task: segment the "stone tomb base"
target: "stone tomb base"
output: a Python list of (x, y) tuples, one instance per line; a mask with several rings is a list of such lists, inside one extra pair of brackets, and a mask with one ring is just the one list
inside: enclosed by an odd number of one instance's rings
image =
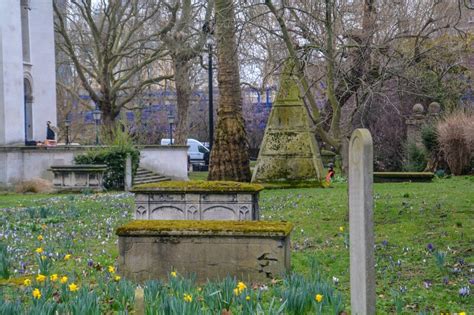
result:
[(104, 191), (103, 180), (104, 173), (107, 169), (107, 165), (89, 165), (83, 164), (81, 165), (61, 165), (51, 166), (50, 171), (54, 173), (53, 186), (60, 191), (66, 192), (71, 191), (80, 191), (86, 189), (90, 189), (96, 191)]
[(191, 181), (187, 182), (181, 181), (167, 181), (158, 183), (140, 185), (133, 187), (132, 192), (135, 192), (135, 219), (140, 220), (259, 220), (258, 195), (263, 188), (261, 185), (235, 182)]
[(256, 282), (265, 282), (282, 275), (290, 269), (290, 233), (292, 229), (292, 224), (286, 222), (244, 221), (193, 221), (181, 220), (177, 221), (163, 220), (137, 220), (117, 229), (119, 252), (119, 273), (124, 277), (134, 281), (141, 282), (152, 279), (167, 280), (171, 271), (176, 271), (182, 275), (195, 274), (198, 282), (204, 282), (208, 279), (213, 280), (222, 279), (229, 275), (243, 281)]

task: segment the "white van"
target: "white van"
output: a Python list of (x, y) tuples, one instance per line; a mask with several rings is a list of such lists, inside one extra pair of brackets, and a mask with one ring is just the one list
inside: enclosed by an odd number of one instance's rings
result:
[[(188, 156), (190, 160), (190, 162), (194, 164), (199, 163), (203, 163), (207, 165), (209, 161), (209, 149), (204, 146), (200, 141), (193, 139), (187, 139), (187, 145), (189, 146), (188, 151)], [(170, 144), (170, 140), (171, 139), (167, 138), (161, 140), (161, 145), (168, 145)], [(173, 142), (174, 144), (174, 140), (173, 138)]]

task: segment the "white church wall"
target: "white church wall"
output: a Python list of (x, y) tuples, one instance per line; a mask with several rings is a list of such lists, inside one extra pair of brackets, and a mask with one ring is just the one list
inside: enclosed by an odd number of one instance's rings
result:
[(57, 125), (56, 118), (56, 86), (55, 63), (54, 38), (54, 28), (52, 0), (32, 0), (29, 19), (30, 27), (30, 47), (32, 67), (33, 87), (33, 139), (41, 141), (46, 140), (46, 122), (51, 121), (53, 125)]
[[(18, 182), (35, 178), (40, 178), (52, 180), (52, 174), (48, 169), (53, 165), (70, 165), (74, 164), (74, 157), (79, 154), (84, 154), (94, 146), (67, 146), (45, 147), (9, 146), (0, 147), (0, 189), (3, 186), (11, 186)], [(187, 165), (187, 146), (145, 146), (140, 148), (140, 167), (146, 168), (155, 172), (172, 178), (178, 180), (188, 180)]]
[(2, 78), (0, 82), (0, 145), (20, 143), (24, 143), (24, 135), (25, 131), (24, 124), (24, 104), (23, 81), (22, 41), (21, 30), (21, 14), (19, 0), (0, 0), (0, 74)]

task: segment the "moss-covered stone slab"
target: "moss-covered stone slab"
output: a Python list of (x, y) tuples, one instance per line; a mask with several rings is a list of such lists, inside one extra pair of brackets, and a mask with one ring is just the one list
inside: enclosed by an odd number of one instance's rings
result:
[(263, 185), (245, 183), (218, 181), (171, 181), (167, 182), (148, 184), (135, 186), (132, 190), (135, 194), (135, 219), (149, 220), (259, 220), (258, 193), (263, 189)]
[(289, 222), (271, 221), (206, 221), (184, 220), (135, 220), (117, 228), (116, 234), (120, 236), (136, 236), (159, 235), (230, 235), (241, 235), (245, 236), (258, 235), (289, 236), (294, 226)]
[(294, 62), (289, 61), (286, 64), (281, 76), (279, 92), (271, 110), (255, 168), (253, 172), (252, 182), (264, 183), (285, 180), (308, 180), (315, 179), (319, 181), (323, 180), (323, 167), (319, 150), (314, 134), (311, 130), (311, 122), (304, 104), (294, 74)]
[(278, 222), (186, 221), (149, 221), (132, 222), (117, 229), (119, 250), (118, 271), (123, 277), (138, 282), (143, 282), (149, 280), (168, 280), (171, 271), (176, 271), (182, 275), (195, 274), (197, 281), (202, 283), (211, 280), (223, 279), (227, 276), (235, 277), (241, 280), (251, 282), (266, 282), (289, 271), (290, 267), (290, 235), (292, 224), (285, 222)]
[(245, 192), (258, 192), (264, 189), (263, 185), (228, 181), (167, 181), (165, 182), (151, 183), (133, 186), (132, 192), (140, 193), (143, 192), (154, 192), (158, 191), (173, 192), (177, 192), (222, 193)]
[(374, 182), (380, 183), (385, 182), (431, 182), (434, 177), (434, 173), (428, 172), (374, 172)]

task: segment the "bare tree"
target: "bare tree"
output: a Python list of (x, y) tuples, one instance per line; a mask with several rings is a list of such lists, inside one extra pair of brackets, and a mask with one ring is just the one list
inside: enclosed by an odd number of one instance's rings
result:
[[(172, 78), (172, 74), (162, 73), (156, 63), (169, 53), (162, 44), (160, 38), (172, 29), (176, 20), (176, 14), (179, 4), (171, 5), (165, 1), (157, 0), (129, 0), (115, 1), (69, 0), (66, 10), (53, 3), (56, 16), (55, 29), (62, 39), (59, 46), (70, 59), (84, 88), (98, 107), (102, 111), (104, 124), (110, 133), (114, 128), (115, 121), (121, 110), (149, 85), (157, 84), (161, 81)], [(149, 32), (149, 25), (158, 13), (165, 22), (156, 32)], [(154, 71), (149, 71), (150, 65), (155, 65)]]
[[(456, 3), (452, 3), (448, 6), (437, 1), (407, 1), (365, 0), (360, 2), (327, 0), (320, 2), (301, 0), (283, 1), (277, 6), (270, 0), (265, 0), (265, 4), (278, 24), (277, 36), (285, 43), (288, 56), (296, 60), (298, 65), (297, 73), (305, 102), (313, 120), (316, 135), (323, 141), (332, 146), (345, 157), (347, 156), (344, 146), (354, 123), (354, 118), (363, 116), (368, 107), (383, 96), (384, 84), (391, 80), (402, 78), (407, 80), (406, 71), (422, 61), (430, 54), (429, 43), (432, 39), (442, 35), (449, 30), (455, 30), (459, 20), (458, 7)], [(321, 98), (325, 101), (323, 106), (318, 102)], [(274, 29), (270, 24), (262, 27)], [(348, 128), (342, 128), (345, 123)]]
[[(180, 8), (176, 22), (171, 29), (171, 31), (163, 34), (162, 38), (168, 49), (172, 60), (174, 72), (174, 80), (175, 84), (177, 101), (178, 121), (176, 130), (175, 143), (185, 145), (188, 132), (188, 112), (190, 105), (190, 100), (192, 89), (192, 61), (196, 59), (202, 51), (206, 38), (206, 33), (202, 31), (201, 26), (205, 24), (210, 25), (210, 18), (213, 6), (213, 1), (208, 1), (206, 7), (200, 2), (195, 3), (190, 0), (179, 0)], [(201, 25), (197, 24), (201, 21)]]

